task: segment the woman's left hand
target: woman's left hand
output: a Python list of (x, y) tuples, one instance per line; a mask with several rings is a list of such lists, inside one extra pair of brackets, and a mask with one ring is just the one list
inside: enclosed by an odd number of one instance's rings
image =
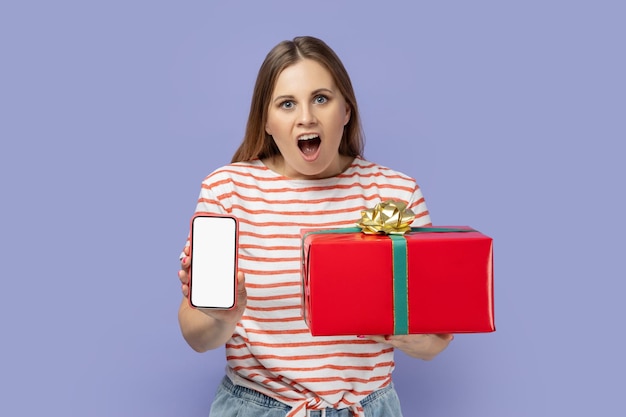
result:
[(388, 344), (402, 351), (409, 356), (429, 361), (431, 360), (444, 350), (454, 338), (454, 334), (409, 334), (411, 335), (369, 336), (364, 337), (382, 343)]

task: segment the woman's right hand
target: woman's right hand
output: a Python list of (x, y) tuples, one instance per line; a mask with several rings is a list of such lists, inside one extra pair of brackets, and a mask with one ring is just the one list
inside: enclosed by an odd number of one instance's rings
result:
[[(234, 307), (228, 310), (220, 309), (196, 308), (198, 310), (218, 321), (230, 324), (236, 324), (242, 316), (247, 304), (247, 292), (245, 286), (245, 276), (240, 270), (237, 274), (237, 288), (236, 303)], [(191, 259), (189, 246), (185, 246), (183, 252), (185, 256), (181, 260), (181, 268), (178, 273), (181, 284), (182, 293), (185, 298), (189, 298), (189, 289), (190, 269)]]
[(183, 251), (184, 255), (181, 260), (181, 267), (178, 273), (178, 276), (181, 282), (182, 295), (187, 299), (189, 295), (189, 282), (190, 260), (190, 246), (185, 246)]

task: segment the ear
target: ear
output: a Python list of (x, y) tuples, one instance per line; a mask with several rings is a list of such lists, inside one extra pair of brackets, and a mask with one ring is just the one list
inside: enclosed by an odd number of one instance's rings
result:
[(267, 122), (265, 126), (265, 131), (268, 135), (272, 136), (272, 134), (267, 124)]
[(350, 120), (351, 116), (351, 107), (346, 102), (346, 112), (344, 120), (344, 126), (347, 125)]

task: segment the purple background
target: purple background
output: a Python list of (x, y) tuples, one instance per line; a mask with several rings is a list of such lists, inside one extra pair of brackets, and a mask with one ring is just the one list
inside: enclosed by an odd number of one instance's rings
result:
[(179, 1), (107, 1), (3, 2), (0, 6), (0, 180), (2, 195), (0, 226), (3, 288), (0, 294), (2, 348), (0, 358), (0, 415), (161, 416), (205, 416), (224, 367), (222, 350), (200, 355), (188, 348), (179, 333), (176, 316), (179, 296), (177, 256), (184, 242), (202, 177), (229, 160), (242, 135), (254, 78), (265, 53), (277, 42), (303, 33), (319, 36), (338, 52), (352, 76), (367, 135), (366, 157), (417, 177), (436, 224), (468, 224), (495, 238), (497, 333), (458, 336), (448, 350), (432, 362), (414, 361), (399, 353), (395, 378), (406, 416), (490, 416), (615, 415), (622, 412), (626, 369), (624, 357), (625, 225), (623, 142), (626, 138), (626, 58), (624, 52), (626, 6), (620, 1), (480, 1), (360, 2)]

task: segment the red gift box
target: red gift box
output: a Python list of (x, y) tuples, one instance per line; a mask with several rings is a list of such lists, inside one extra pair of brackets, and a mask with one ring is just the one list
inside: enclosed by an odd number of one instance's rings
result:
[(312, 335), (375, 335), (433, 333), (495, 332), (493, 296), (493, 239), (466, 226), (442, 228), (413, 228), (411, 232), (401, 235), (364, 234), (358, 229), (340, 229), (321, 231), (303, 231), (302, 249), (303, 315)]

